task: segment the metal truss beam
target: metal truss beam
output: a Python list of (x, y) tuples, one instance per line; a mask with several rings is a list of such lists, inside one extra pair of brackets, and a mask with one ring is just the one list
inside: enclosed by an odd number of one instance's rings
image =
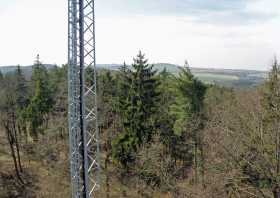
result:
[(99, 135), (98, 126), (97, 103), (96, 71), (95, 40), (95, 23), (94, 0), (68, 0), (68, 107), (69, 138), (71, 173), (72, 193), (72, 198), (86, 198), (95, 197), (96, 192), (99, 188), (99, 173), (100, 169), (99, 162)]

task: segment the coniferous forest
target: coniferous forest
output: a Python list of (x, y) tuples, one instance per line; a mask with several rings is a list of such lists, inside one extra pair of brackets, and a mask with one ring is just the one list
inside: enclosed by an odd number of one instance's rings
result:
[[(97, 197), (106, 198), (142, 198), (236, 198), (280, 198), (280, 67), (275, 59), (266, 82), (254, 87), (246, 88), (228, 88), (213, 84), (206, 84), (194, 77), (187, 62), (177, 75), (171, 74), (166, 70), (156, 71), (143, 53), (139, 52), (132, 62), (131, 66), (124, 64), (116, 71), (101, 69), (97, 70), (98, 103), (101, 156), (101, 188)], [(71, 192), (70, 175), (68, 124), (67, 111), (68, 107), (67, 94), (67, 65), (57, 66), (48, 70), (37, 56), (30, 75), (26, 75), (19, 65), (15, 71), (0, 75), (0, 198), (37, 198), (70, 197)], [(89, 66), (85, 80), (90, 84), (93, 70)]]

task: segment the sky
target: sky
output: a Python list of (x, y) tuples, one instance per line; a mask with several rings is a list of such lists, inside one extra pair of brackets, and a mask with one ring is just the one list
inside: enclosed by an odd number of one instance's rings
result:
[[(96, 0), (96, 23), (97, 63), (103, 64), (108, 63), (131, 63), (139, 50), (144, 52), (150, 63), (171, 63), (181, 65), (187, 60), (192, 67), (198, 67), (269, 70), (274, 56), (280, 57), (280, 19), (280, 0)], [(62, 64), (67, 62), (67, 0), (0, 0), (0, 65), (29, 65), (33, 63), (37, 54), (40, 54), (42, 63), (55, 64)]]

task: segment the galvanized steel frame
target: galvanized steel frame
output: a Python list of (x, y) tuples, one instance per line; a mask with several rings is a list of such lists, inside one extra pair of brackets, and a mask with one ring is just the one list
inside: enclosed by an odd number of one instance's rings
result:
[[(95, 23), (94, 0), (68, 0), (68, 111), (69, 133), (70, 161), (71, 170), (72, 198), (78, 198), (82, 197), (87, 198), (94, 197), (95, 193), (98, 189), (100, 184), (99, 177), (100, 168), (99, 163), (99, 135), (97, 109), (96, 65), (95, 44)], [(93, 72), (87, 73), (89, 67)]]

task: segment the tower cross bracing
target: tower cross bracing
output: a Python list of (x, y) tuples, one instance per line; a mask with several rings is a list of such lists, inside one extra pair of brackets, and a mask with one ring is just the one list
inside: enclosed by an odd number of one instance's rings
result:
[(97, 107), (96, 66), (95, 41), (95, 19), (94, 0), (68, 0), (68, 104), (69, 136), (70, 157), (72, 192), (72, 198), (79, 198), (81, 197), (86, 198), (95, 197), (96, 192), (99, 188), (99, 173), (100, 169), (99, 162), (99, 142), (98, 119)]

